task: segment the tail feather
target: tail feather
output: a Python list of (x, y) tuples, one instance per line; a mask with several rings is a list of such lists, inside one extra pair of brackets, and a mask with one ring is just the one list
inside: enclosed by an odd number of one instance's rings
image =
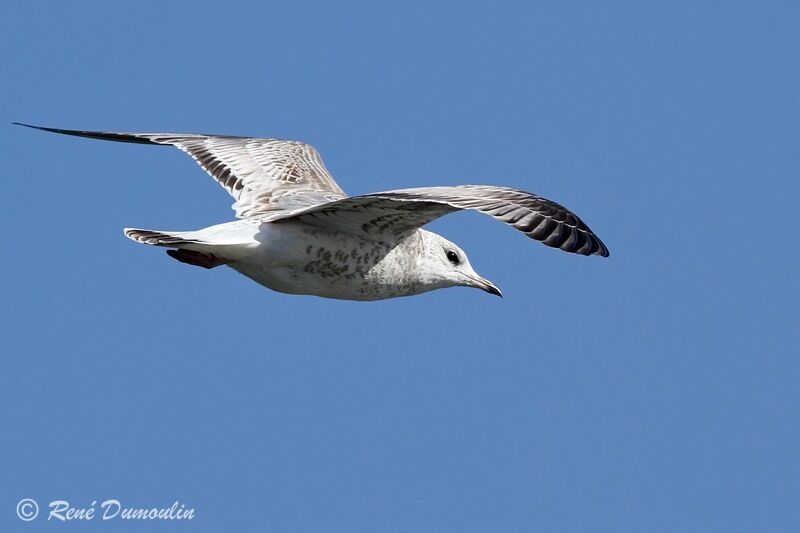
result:
[(186, 232), (166, 232), (132, 228), (124, 228), (124, 234), (129, 238), (140, 243), (154, 245), (158, 246), (175, 247), (182, 245), (193, 244), (200, 244), (201, 241), (186, 237)]

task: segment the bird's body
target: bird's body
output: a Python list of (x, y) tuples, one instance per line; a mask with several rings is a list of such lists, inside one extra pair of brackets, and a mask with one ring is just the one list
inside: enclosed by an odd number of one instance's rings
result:
[(288, 294), (306, 294), (338, 299), (367, 301), (419, 294), (444, 286), (440, 280), (425, 275), (425, 242), (446, 240), (439, 235), (420, 229), (398, 238), (388, 233), (371, 238), (344, 232), (330, 231), (301, 222), (292, 220), (283, 222), (236, 221), (209, 227), (193, 232), (153, 232), (145, 230), (126, 230), (126, 234), (133, 239), (143, 243), (163, 235), (195, 241), (182, 245), (182, 249), (200, 253), (217, 260), (211, 262), (210, 267), (224, 264), (270, 289)]
[(279, 292), (295, 294), (309, 294), (331, 298), (354, 300), (374, 300), (418, 294), (437, 288), (435, 284), (426, 283), (420, 270), (423, 257), (424, 230), (418, 230), (401, 239), (375, 240), (340, 232), (331, 232), (299, 222), (266, 223), (257, 237), (264, 239), (252, 255), (240, 261), (231, 262), (231, 267), (261, 284)]
[(399, 190), (348, 198), (326, 170), (316, 150), (304, 143), (267, 139), (186, 134), (143, 134), (90, 132), (35, 127), (47, 131), (100, 139), (149, 144), (169, 144), (187, 152), (237, 200), (233, 207), (240, 219), (194, 231), (161, 231), (126, 229), (125, 234), (135, 241), (169, 248), (168, 255), (182, 262), (207, 268), (226, 265), (265, 286), (280, 292), (352, 300), (374, 300), (413, 295), (444, 287), (471, 286), (500, 296), (497, 286), (476, 274), (463, 251), (442, 236), (420, 228), (429, 221), (458, 209), (475, 209), (506, 222), (547, 245), (583, 255), (608, 255), (608, 250), (579, 218), (558, 204), (529, 193), (508, 188), (485, 186), (434, 187)]

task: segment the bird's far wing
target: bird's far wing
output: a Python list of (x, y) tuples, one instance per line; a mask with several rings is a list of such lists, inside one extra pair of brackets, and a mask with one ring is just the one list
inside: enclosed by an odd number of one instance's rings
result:
[(608, 256), (609, 250), (580, 218), (561, 205), (528, 192), (502, 187), (474, 185), (416, 188), (389, 191), (347, 198), (309, 208), (278, 214), (270, 220), (296, 219), (317, 226), (368, 235), (377, 238), (382, 234), (399, 235), (418, 228), (450, 212), (466, 209), (472, 209), (491, 216), (510, 225), (546, 245), (576, 254)]
[(236, 199), (232, 207), (240, 219), (321, 204), (341, 199), (347, 196), (326, 169), (316, 148), (301, 142), (260, 138), (206, 135), (201, 134), (151, 133), (114, 133), (58, 129), (20, 124), (24, 126), (56, 133), (105, 140), (145, 144), (172, 145), (187, 153)]

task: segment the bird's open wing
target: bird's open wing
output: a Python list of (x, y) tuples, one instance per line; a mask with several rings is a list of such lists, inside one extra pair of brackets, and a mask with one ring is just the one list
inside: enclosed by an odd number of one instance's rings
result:
[(352, 197), (305, 209), (277, 214), (269, 220), (297, 219), (320, 227), (363, 234), (377, 238), (382, 234), (399, 235), (418, 228), (448, 213), (464, 209), (472, 209), (491, 216), (508, 224), (548, 246), (583, 255), (609, 256), (608, 249), (583, 221), (563, 206), (528, 192), (502, 187), (471, 185), (464, 186), (416, 188), (397, 190)]
[(119, 133), (84, 131), (49, 128), (19, 124), (25, 126), (56, 133), (105, 140), (145, 144), (172, 145), (188, 154), (236, 199), (233, 205), (237, 217), (244, 218), (321, 204), (345, 198), (345, 194), (325, 167), (319, 154), (315, 148), (302, 142), (271, 139), (197, 134), (153, 133)]

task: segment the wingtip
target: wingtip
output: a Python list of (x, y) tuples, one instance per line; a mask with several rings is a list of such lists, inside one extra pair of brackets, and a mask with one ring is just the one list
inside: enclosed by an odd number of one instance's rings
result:
[(32, 125), (30, 124), (13, 121), (12, 121), (11, 125), (17, 125), (33, 129), (38, 129), (36, 130), (55, 132), (57, 133), (58, 131), (51, 128), (40, 126)]
[(585, 255), (596, 256), (606, 258), (610, 256), (610, 252), (608, 248), (600, 239), (597, 235), (591, 233), (592, 239), (594, 245), (590, 249)]

